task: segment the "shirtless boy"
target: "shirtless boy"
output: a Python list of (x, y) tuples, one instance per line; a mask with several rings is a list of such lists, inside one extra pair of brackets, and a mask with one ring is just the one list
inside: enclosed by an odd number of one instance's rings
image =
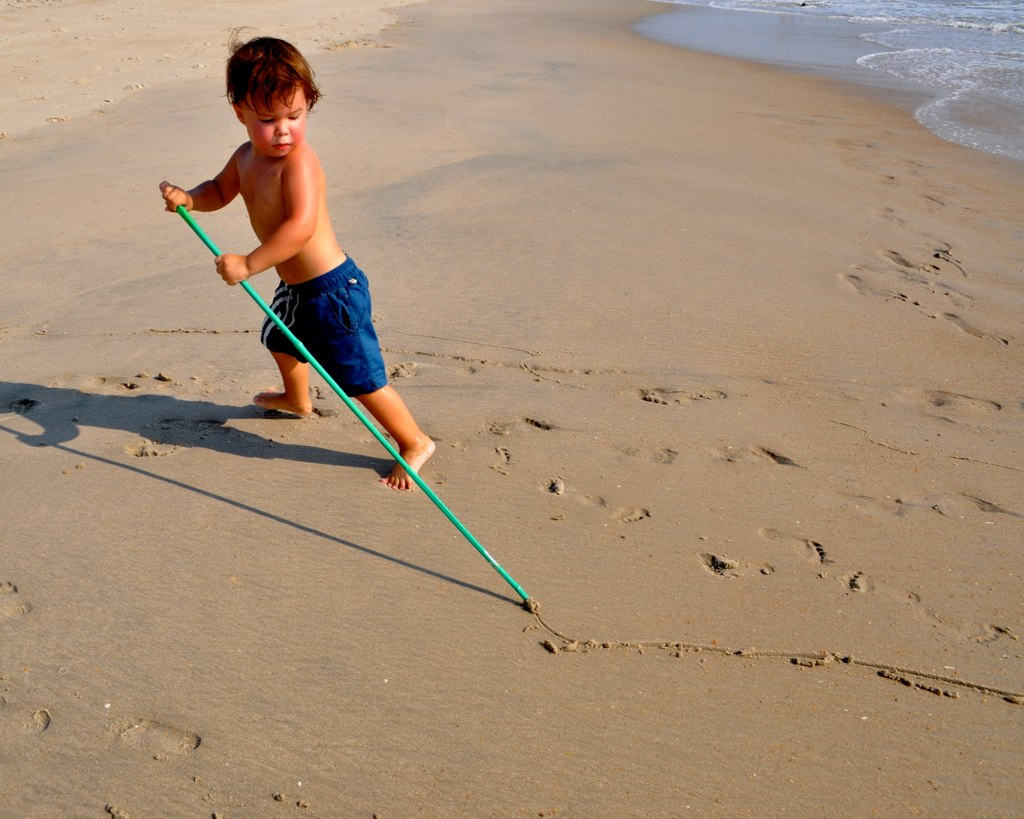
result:
[[(421, 431), (401, 397), (389, 384), (370, 312), (370, 295), (366, 277), (340, 247), (328, 217), (325, 179), (317, 156), (305, 139), (307, 116), (320, 96), (310, 66), (298, 51), (284, 40), (262, 37), (234, 47), (227, 68), (227, 97), (248, 136), (217, 176), (187, 191), (165, 181), (159, 185), (168, 212), (183, 204), (190, 211), (212, 211), (225, 207), (240, 193), (260, 245), (247, 255), (225, 254), (216, 258), (216, 271), (227, 284), (234, 285), (273, 267), (281, 278), (271, 308), (347, 394), (357, 398), (393, 438), (405, 462), (417, 472), (434, 452), (434, 442)], [(258, 393), (253, 400), (260, 407), (307, 416), (313, 411), (309, 390), (309, 365), (269, 318), (265, 320), (261, 337), (281, 372), (283, 391)], [(393, 490), (414, 489), (415, 482), (398, 463), (381, 482)]]

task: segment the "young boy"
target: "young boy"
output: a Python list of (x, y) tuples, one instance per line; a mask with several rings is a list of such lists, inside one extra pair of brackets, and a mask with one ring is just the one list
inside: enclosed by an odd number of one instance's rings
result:
[[(159, 186), (169, 212), (181, 204), (191, 211), (212, 211), (224, 207), (240, 193), (260, 245), (247, 255), (225, 254), (216, 258), (216, 271), (227, 284), (234, 285), (274, 266), (281, 280), (271, 308), (347, 394), (357, 398), (393, 438), (404, 460), (417, 472), (433, 453), (435, 443), (420, 430), (400, 396), (388, 383), (372, 319), (367, 278), (340, 247), (328, 217), (325, 179), (317, 156), (305, 139), (307, 115), (320, 97), (310, 66), (294, 46), (282, 40), (264, 37), (234, 46), (227, 67), (227, 97), (248, 136), (217, 176), (187, 191), (164, 181)], [(268, 317), (263, 324), (262, 340), (279, 367), (284, 391), (259, 393), (253, 400), (260, 407), (307, 416), (313, 411), (309, 391), (309, 365)], [(381, 482), (393, 490), (414, 489), (414, 481), (399, 464)]]

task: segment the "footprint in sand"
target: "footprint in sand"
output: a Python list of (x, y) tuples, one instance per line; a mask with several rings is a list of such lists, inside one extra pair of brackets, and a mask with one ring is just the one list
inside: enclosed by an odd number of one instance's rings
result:
[(706, 552), (698, 555), (704, 569), (717, 577), (730, 578), (742, 577), (749, 572), (762, 576), (775, 574), (775, 566), (769, 563), (764, 563), (756, 565), (746, 563), (714, 553)]
[[(860, 295), (879, 297), (887, 300), (908, 301), (907, 295), (884, 286), (872, 282), (856, 274), (843, 274), (842, 279), (852, 286)], [(862, 268), (856, 268), (859, 272)]]
[[(784, 544), (788, 547), (785, 555), (776, 554), (774, 559), (778, 561), (797, 558), (806, 565), (824, 567), (838, 565), (821, 543), (812, 539), (789, 535), (772, 528), (763, 528), (758, 531), (760, 536), (772, 542)], [(870, 595), (878, 591), (886, 598), (897, 602), (918, 605), (922, 602), (920, 595), (912, 591), (901, 591), (887, 587), (883, 584), (877, 584), (874, 579), (861, 571), (857, 571), (835, 576), (827, 568), (817, 569), (819, 578), (832, 581), (839, 581), (847, 594), (863, 594)]]
[(942, 614), (932, 609), (924, 609), (924, 615), (932, 622), (937, 625), (946, 633), (965, 642), (981, 644), (990, 644), (1002, 640), (1008, 640), (1019, 643), (1019, 637), (1011, 628), (1002, 625), (965, 620), (955, 617)]
[(960, 497), (977, 508), (980, 511), (987, 514), (1001, 514), (1016, 518), (1024, 518), (1024, 514), (1016, 511), (1010, 510), (990, 501), (971, 495), (963, 494)]
[(29, 734), (40, 734), (44, 732), (49, 728), (51, 721), (51, 716), (49, 711), (45, 709), (39, 709), (30, 713), (25, 719), (22, 724), (22, 733)]
[(138, 389), (142, 386), (138, 383), (137, 377), (113, 376), (100, 376), (93, 379), (94, 385), (98, 387), (112, 387), (118, 390), (126, 390), (133, 391)]
[[(769, 541), (786, 545), (787, 553), (783, 555), (777, 554), (773, 557), (777, 561), (797, 559), (809, 566), (825, 567), (835, 565), (836, 562), (821, 543), (812, 539), (789, 535), (772, 528), (761, 528), (758, 534)], [(847, 594), (871, 594), (875, 592), (876, 586), (875, 581), (863, 572), (856, 571), (835, 577), (827, 568), (819, 568), (817, 576), (821, 579), (834, 581), (838, 579)], [(920, 599), (916, 594), (907, 593), (898, 597), (903, 601), (918, 603)]]
[(624, 523), (634, 523), (651, 517), (650, 511), (645, 508), (630, 506), (619, 508), (612, 513), (612, 517), (617, 520)]
[[(9, 736), (14, 733), (29, 735), (43, 734), (51, 724), (51, 714), (47, 709), (41, 708), (28, 711), (14, 705), (7, 699), (11, 694), (9, 687), (3, 686), (0, 691), (0, 732)], [(0, 677), (0, 685), (5, 681), (6, 677)]]
[(981, 624), (980, 629), (980, 633), (975, 634), (973, 638), (975, 642), (984, 643), (989, 643), (994, 642), (1002, 638), (1007, 638), (1014, 641), (1019, 641), (1019, 636), (1009, 627), (993, 624)]
[(647, 508), (635, 506), (624, 506), (611, 509), (607, 500), (599, 495), (584, 495), (579, 497), (579, 501), (585, 505), (596, 507), (603, 510), (614, 520), (624, 523), (635, 523), (652, 517), (651, 511)]
[(671, 448), (663, 448), (658, 450), (657, 450), (651, 454), (651, 460), (656, 463), (663, 464), (671, 464), (675, 462), (678, 457), (679, 453)]
[(159, 457), (171, 454), (180, 449), (176, 446), (169, 446), (163, 445), (144, 439), (141, 443), (125, 445), (124, 449), (127, 453), (136, 457)]
[(548, 493), (560, 496), (564, 494), (566, 490), (566, 486), (564, 481), (560, 476), (547, 482), (547, 484), (542, 487)]
[(939, 279), (931, 279), (911, 269), (882, 270), (860, 265), (854, 267), (857, 273), (844, 274), (842, 278), (860, 294), (909, 304), (931, 318), (949, 308), (966, 309), (974, 303), (974, 299), (961, 290)]
[(679, 456), (679, 452), (673, 449), (667, 447), (651, 451), (642, 450), (638, 448), (629, 447), (617, 450), (627, 456), (633, 458), (640, 458), (649, 460), (654, 463), (667, 465), (675, 462)]
[(400, 378), (413, 377), (417, 375), (417, 365), (413, 362), (404, 362), (388, 368), (387, 374), (390, 379), (396, 379)]
[(856, 572), (844, 578), (843, 582), (851, 592), (862, 593), (870, 592), (874, 591), (874, 582), (862, 572)]
[(722, 556), (711, 553), (704, 553), (699, 556), (705, 569), (715, 576), (726, 578), (731, 578), (740, 576), (738, 569), (740, 565), (738, 561)]
[(635, 392), (637, 397), (646, 402), (662, 405), (679, 405), (708, 400), (720, 400), (727, 397), (726, 393), (720, 390), (708, 388), (708, 389), (691, 390), (657, 387), (639, 387)]
[(201, 738), (195, 733), (163, 723), (146, 719), (137, 719), (119, 724), (114, 730), (118, 744), (155, 753), (182, 755), (195, 751), (201, 743)]
[(760, 463), (769, 462), (781, 465), (803, 468), (797, 462), (774, 449), (762, 446), (751, 446), (736, 448), (737, 447), (726, 446), (714, 450), (717, 459), (732, 463)]
[(201, 440), (220, 435), (230, 435), (232, 432), (231, 428), (225, 426), (225, 420), (217, 419), (164, 419), (159, 422), (160, 429), (173, 433), (177, 437), (188, 439), (193, 438)]
[(961, 394), (942, 391), (926, 391), (923, 396), (927, 406), (942, 410), (945, 413), (957, 412), (958, 413), (975, 415), (1001, 411), (1003, 405), (997, 402)]
[(761, 528), (757, 533), (763, 538), (772, 542), (786, 544), (789, 554), (802, 557), (812, 564), (826, 565), (835, 563), (821, 543), (815, 540), (789, 535), (771, 528)]
[[(893, 223), (901, 227), (906, 227), (906, 220), (901, 217), (898, 212), (891, 208), (885, 207), (878, 214), (882, 219)], [(890, 179), (894, 179), (891, 176)]]
[(545, 431), (550, 431), (556, 429), (555, 425), (545, 421), (526, 417), (509, 421), (495, 421), (485, 424), (485, 429), (492, 434), (502, 436), (506, 436), (511, 435), (519, 426), (524, 426)]
[(36, 400), (27, 398), (22, 398), (11, 401), (4, 405), (4, 411), (12, 412), (18, 414), (24, 414), (39, 406), (40, 402)]
[(32, 606), (27, 602), (19, 592), (17, 586), (9, 581), (2, 581), (0, 584), (0, 616), (11, 618), (15, 618), (20, 617), (28, 613), (32, 610)]
[(864, 500), (873, 500), (875, 504), (883, 506), (896, 516), (901, 517), (916, 511), (929, 511), (947, 517), (963, 517), (980, 512), (986, 515), (1003, 515), (1024, 520), (1024, 513), (1009, 509), (997, 503), (972, 495), (956, 493), (931, 495), (920, 498), (896, 498), (892, 503), (875, 499), (860, 499)]
[(981, 330), (953, 310), (962, 311), (971, 307), (976, 300), (963, 290), (949, 282), (949, 277), (968, 278), (967, 269), (952, 255), (950, 246), (945, 245), (934, 250), (926, 262), (914, 262), (897, 250), (885, 250), (880, 253), (890, 264), (886, 267), (855, 265), (856, 273), (843, 274), (842, 278), (860, 294), (908, 304), (931, 318), (941, 318), (970, 336), (1008, 346), (1011, 339), (998, 333)]
[(32, 711), (18, 713), (7, 704), (0, 712), (0, 735), (4, 735), (7, 740), (12, 740), (16, 735), (31, 736), (40, 735), (47, 731), (51, 722), (50, 712), (46, 709), (39, 709)]
[(893, 250), (884, 250), (881, 254), (899, 268), (915, 271), (920, 271), (931, 274), (939, 274), (943, 269), (938, 265), (931, 262), (920, 263), (908, 261), (900, 252)]
[(843, 274), (842, 278), (860, 294), (909, 304), (932, 319), (948, 311), (952, 307), (960, 310), (968, 308), (974, 303), (974, 299), (960, 288), (949, 283), (948, 277), (966, 278), (967, 274), (962, 265), (951, 255), (949, 245), (934, 250), (926, 262), (911, 261), (903, 254), (895, 250), (884, 250), (879, 253), (889, 263), (884, 267), (869, 265), (854, 265), (855, 273)]
[(509, 475), (508, 469), (512, 460), (511, 451), (505, 447), (499, 446), (494, 448), (498, 456), (498, 462), (490, 467), (504, 475)]
[(944, 245), (933, 252), (932, 257), (955, 268), (964, 278), (968, 278), (969, 276), (966, 270), (958, 259), (954, 258), (951, 253), (952, 247), (948, 245)]
[(983, 331), (978, 329), (956, 314), (945, 312), (940, 314), (940, 317), (954, 325), (958, 329), (967, 334), (973, 337), (998, 343), (1002, 346), (1009, 346), (1010, 339), (993, 333)]

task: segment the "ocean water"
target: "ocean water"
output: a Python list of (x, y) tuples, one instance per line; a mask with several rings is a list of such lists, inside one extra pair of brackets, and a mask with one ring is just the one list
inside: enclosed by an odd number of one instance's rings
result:
[[(884, 78), (915, 93), (915, 118), (931, 131), (949, 141), (1024, 161), (1024, 0), (655, 0), (660, 3), (692, 7), (689, 13), (657, 14), (635, 26), (641, 34), (685, 47), (807, 70), (821, 70), (847, 80), (885, 83)], [(707, 17), (709, 10), (717, 10), (723, 16)]]

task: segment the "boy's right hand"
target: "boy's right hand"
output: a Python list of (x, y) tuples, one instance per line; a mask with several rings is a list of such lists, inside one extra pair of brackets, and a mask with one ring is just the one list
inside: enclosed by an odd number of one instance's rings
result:
[(186, 210), (191, 211), (193, 207), (193, 202), (191, 197), (187, 191), (166, 181), (162, 181), (159, 186), (166, 205), (166, 210), (170, 212), (175, 212), (177, 207), (181, 205), (185, 206)]

